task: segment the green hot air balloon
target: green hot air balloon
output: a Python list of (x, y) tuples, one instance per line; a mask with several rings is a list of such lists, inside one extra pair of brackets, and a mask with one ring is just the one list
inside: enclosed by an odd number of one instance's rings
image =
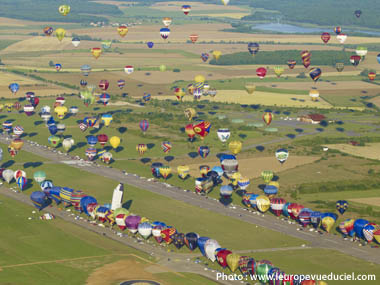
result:
[(263, 171), (262, 170), (261, 176), (266, 184), (267, 184), (272, 180), (274, 175), (273, 171), (267, 170)]
[(34, 173), (33, 177), (36, 182), (40, 184), (46, 179), (46, 173), (43, 171), (38, 171)]
[(61, 138), (57, 136), (50, 136), (48, 139), (49, 144), (53, 147), (55, 148), (58, 147), (58, 146), (60, 143)]

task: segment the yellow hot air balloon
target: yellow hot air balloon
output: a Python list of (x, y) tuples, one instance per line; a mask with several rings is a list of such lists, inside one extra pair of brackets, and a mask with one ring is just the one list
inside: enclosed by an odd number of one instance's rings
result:
[(326, 232), (330, 232), (330, 231), (335, 223), (335, 221), (332, 217), (326, 216), (328, 217), (324, 217), (321, 222), (322, 226), (326, 231)]
[(122, 37), (124, 37), (128, 32), (128, 28), (126, 26), (122, 25), (118, 27), (117, 30), (118, 34)]
[(285, 69), (283, 66), (275, 66), (274, 69), (274, 71), (278, 78), (279, 77), (283, 74), (283, 73)]
[(3, 104), (0, 104), (0, 112), (3, 110), (4, 106)]
[(113, 120), (113, 118), (111, 114), (103, 114), (101, 118), (101, 121), (107, 128)]
[(319, 91), (316, 89), (311, 89), (309, 92), (309, 96), (311, 97), (312, 101), (317, 101), (317, 100), (319, 96)]
[(245, 86), (245, 88), (248, 94), (251, 95), (253, 94), (256, 88), (256, 85), (252, 83), (247, 83)]
[(275, 186), (279, 191), (280, 188), (280, 184), (276, 181), (270, 181), (267, 185)]
[(210, 167), (207, 165), (203, 165), (199, 167), (201, 176), (205, 177), (208, 172), (210, 171)]
[(57, 115), (59, 119), (64, 119), (65, 115), (67, 114), (68, 110), (66, 106), (59, 106), (55, 107), (54, 111)]
[(229, 148), (231, 152), (235, 155), (239, 153), (240, 153), (240, 152), (242, 148), (242, 142), (240, 141), (231, 141), (229, 144)]
[(55, 33), (58, 40), (61, 41), (62, 41), (65, 36), (66, 31), (64, 30), (66, 29), (61, 28), (57, 28), (59, 29), (56, 29)]
[(217, 61), (220, 57), (222, 54), (222, 52), (217, 50), (216, 50), (212, 52), (213, 58)]
[(233, 186), (237, 186), (238, 184), (238, 182), (242, 177), (241, 173), (237, 172), (236, 172), (234, 173), (230, 176), (231, 185), (232, 184)]
[(177, 171), (179, 176), (181, 179), (185, 179), (189, 174), (190, 169), (189, 166), (185, 165), (181, 165), (177, 167)]
[(184, 112), (186, 117), (186, 119), (187, 117), (190, 122), (192, 119), (196, 114), (196, 113), (195, 109), (191, 108), (187, 108), (187, 110), (186, 108)]
[(14, 148), (17, 151), (19, 151), (22, 147), (24, 143), (21, 139), (15, 139), (11, 142), (10, 147)]
[(234, 272), (235, 272), (239, 265), (240, 255), (239, 255), (235, 253), (230, 253), (232, 254), (228, 254), (226, 258), (227, 264), (231, 271)]
[(120, 145), (121, 139), (119, 137), (115, 136), (114, 136), (112, 137), (111, 137), (109, 141), (112, 147), (115, 149)]
[(204, 83), (205, 81), (205, 77), (202, 75), (198, 75), (194, 77), (194, 79), (195, 83)]
[(92, 55), (96, 58), (94, 59), (98, 59), (102, 53), (102, 49), (100, 48), (92, 48), (91, 51)]
[(140, 223), (149, 222), (149, 219), (145, 217), (142, 217), (140, 221)]
[(258, 210), (263, 213), (267, 211), (270, 207), (270, 200), (267, 196), (261, 195), (257, 197), (256, 200)]
[(60, 6), (59, 6), (58, 10), (60, 14), (64, 16), (68, 15), (71, 9), (72, 8), (68, 5), (62, 5)]
[(166, 179), (168, 178), (171, 172), (171, 167), (167, 166), (163, 166), (159, 168), (159, 171), (163, 178)]
[(140, 155), (143, 155), (147, 150), (147, 145), (145, 144), (138, 144), (136, 147), (136, 151), (138, 151)]

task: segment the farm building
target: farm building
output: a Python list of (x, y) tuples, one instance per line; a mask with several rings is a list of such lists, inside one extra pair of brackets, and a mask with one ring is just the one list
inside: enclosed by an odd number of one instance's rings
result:
[(314, 124), (318, 124), (323, 120), (327, 118), (324, 115), (320, 114), (310, 114), (308, 115), (304, 115), (297, 118), (298, 121)]

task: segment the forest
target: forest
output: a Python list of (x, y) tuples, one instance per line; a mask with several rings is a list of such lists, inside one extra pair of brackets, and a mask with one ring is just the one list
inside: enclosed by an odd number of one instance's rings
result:
[[(302, 64), (300, 50), (279, 50), (275, 51), (259, 51), (254, 57), (248, 52), (241, 52), (223, 55), (217, 61), (214, 59), (210, 61), (210, 64), (215, 65), (253, 65), (258, 64), (279, 65), (283, 65), (287, 64), (287, 61), (291, 59), (297, 61), (297, 64)], [(331, 51), (311, 50), (311, 63), (313, 66), (318, 65), (334, 65), (338, 62), (342, 62), (346, 65), (350, 65), (350, 57), (353, 53), (342, 51)]]

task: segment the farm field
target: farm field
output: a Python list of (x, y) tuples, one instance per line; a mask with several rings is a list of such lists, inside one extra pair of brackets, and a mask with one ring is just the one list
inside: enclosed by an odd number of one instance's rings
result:
[(332, 149), (338, 150), (344, 153), (347, 153), (352, 155), (366, 158), (379, 160), (380, 158), (380, 144), (378, 143), (370, 143), (363, 146), (354, 146), (349, 144), (345, 144), (325, 145), (328, 147)]

